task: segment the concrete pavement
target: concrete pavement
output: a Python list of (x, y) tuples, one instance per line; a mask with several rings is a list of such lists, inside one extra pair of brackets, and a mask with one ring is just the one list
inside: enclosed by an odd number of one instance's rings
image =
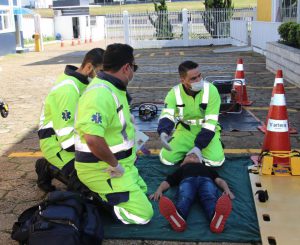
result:
[[(65, 64), (79, 65), (85, 52), (94, 47), (100, 47), (105, 48), (105, 43), (91, 43), (73, 47), (67, 45), (62, 49), (59, 44), (45, 46), (45, 51), (41, 53), (30, 53), (11, 55), (0, 57), (0, 96), (9, 104), (10, 114), (6, 119), (0, 118), (0, 166), (1, 170), (0, 179), (0, 244), (18, 244), (9, 239), (12, 225), (23, 210), (39, 202), (45, 195), (36, 186), (36, 175), (34, 171), (34, 164), (37, 157), (8, 157), (11, 153), (26, 152), (39, 152), (37, 133), (36, 134), (42, 102), (56, 78), (64, 69)], [(133, 98), (133, 102), (154, 101), (158, 102), (163, 100), (169, 88), (178, 83), (177, 67), (180, 62), (190, 59), (198, 62), (205, 76), (233, 74), (235, 70), (237, 57), (242, 57), (244, 61), (244, 66), (247, 83), (248, 96), (254, 101), (252, 112), (260, 119), (264, 121), (266, 117), (275, 75), (265, 70), (265, 57), (252, 52), (218, 54), (212, 53), (213, 47), (192, 47), (188, 48), (179, 48), (135, 50), (136, 62), (140, 67), (133, 81), (129, 86), (129, 91)], [(258, 132), (222, 132), (222, 138), (227, 149), (241, 148), (246, 149), (251, 148), (260, 149), (264, 134)], [(300, 99), (299, 95), (300, 89), (291, 84), (285, 83), (287, 104), (289, 109), (289, 119), (293, 126), (300, 130)], [(180, 243), (149, 241), (123, 241), (117, 244), (184, 244)], [(155, 133), (148, 133), (151, 139), (147, 147), (155, 149), (159, 148), (159, 142)], [(291, 135), (292, 148), (300, 148), (300, 135)], [(103, 243), (106, 244), (116, 244), (114, 240)]]

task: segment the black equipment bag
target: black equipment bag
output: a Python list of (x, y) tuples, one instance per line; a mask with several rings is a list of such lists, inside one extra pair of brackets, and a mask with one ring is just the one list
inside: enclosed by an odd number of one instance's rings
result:
[(103, 237), (103, 228), (98, 207), (96, 206), (89, 200), (77, 193), (71, 192), (55, 191), (49, 193), (47, 199), (38, 205), (25, 210), (19, 217), (17, 222), (13, 225), (11, 237), (15, 240), (19, 241), (20, 244), (37, 245), (78, 245), (101, 244)]

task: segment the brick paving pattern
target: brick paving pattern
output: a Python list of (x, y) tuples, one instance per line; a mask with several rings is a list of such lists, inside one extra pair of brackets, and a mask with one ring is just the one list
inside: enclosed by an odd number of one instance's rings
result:
[[(73, 47), (66, 45), (62, 49), (58, 44), (45, 46), (45, 51), (41, 53), (29, 53), (0, 57), (0, 73), (1, 91), (0, 95), (9, 105), (10, 113), (7, 119), (0, 118), (0, 166), (1, 170), (0, 179), (0, 245), (18, 244), (10, 239), (10, 231), (13, 223), (23, 210), (39, 202), (46, 195), (36, 187), (36, 175), (34, 169), (35, 157), (12, 158), (7, 157), (11, 152), (39, 152), (38, 139), (36, 134), (42, 102), (56, 78), (63, 70), (66, 63), (70, 64), (79, 65), (84, 54), (88, 50), (95, 47), (105, 47), (105, 43), (92, 43)], [(236, 67), (236, 59), (241, 56), (244, 60), (244, 68), (247, 81), (247, 92), (255, 107), (268, 107), (275, 75), (265, 69), (265, 57), (252, 52), (216, 54), (211, 51), (216, 47), (190, 47), (188, 48), (177, 48), (136, 50), (136, 62), (140, 67), (133, 81), (129, 86), (129, 91), (133, 98), (133, 103), (149, 101), (162, 102), (169, 88), (179, 82), (177, 68), (180, 62), (190, 59), (199, 63), (204, 76), (213, 75), (233, 75)], [(222, 138), (227, 148), (260, 148), (263, 140), (263, 134), (259, 132), (222, 132)], [(293, 126), (300, 130), (300, 89), (286, 82), (286, 97), (288, 108), (293, 109), (289, 114), (289, 119)], [(189, 243), (158, 241), (126, 241), (106, 240), (103, 244), (159, 244), (163, 245), (176, 244), (217, 244), (215, 243)], [(156, 133), (149, 133), (150, 141), (146, 144), (150, 148), (159, 148), (160, 144)], [(253, 110), (253, 112), (260, 120), (264, 121), (268, 110)], [(299, 135), (291, 135), (292, 148), (299, 148), (300, 139)]]

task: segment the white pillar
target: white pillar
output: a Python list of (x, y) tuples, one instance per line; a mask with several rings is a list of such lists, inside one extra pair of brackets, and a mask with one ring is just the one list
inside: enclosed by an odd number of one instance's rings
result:
[(125, 44), (130, 44), (129, 33), (129, 20), (128, 11), (124, 10), (126, 11), (123, 11), (123, 15), (124, 31), (124, 38)]
[(271, 21), (274, 22), (278, 21), (278, 17), (277, 19), (278, 14), (281, 14), (278, 12), (280, 9), (281, 0), (272, 0), (272, 16)]
[(297, 23), (299, 23), (300, 25), (300, 0), (298, 0), (297, 5)]
[(188, 46), (189, 37), (188, 22), (188, 11), (187, 9), (183, 9), (182, 12), (182, 20), (183, 36), (183, 40), (184, 46)]
[(41, 25), (41, 16), (39, 14), (35, 14), (34, 17), (35, 33), (38, 33), (40, 36), (40, 41), (41, 51), (45, 50), (44, 49), (43, 40), (43, 35)]

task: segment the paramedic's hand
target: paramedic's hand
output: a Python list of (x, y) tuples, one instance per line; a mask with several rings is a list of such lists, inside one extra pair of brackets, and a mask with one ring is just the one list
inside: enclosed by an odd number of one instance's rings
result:
[(163, 131), (160, 135), (161, 142), (163, 146), (166, 150), (170, 151), (172, 150), (169, 144), (169, 140), (171, 139), (171, 136), (169, 136), (164, 132)]
[(202, 163), (203, 159), (201, 151), (198, 147), (194, 146), (196, 147), (192, 148), (193, 149), (186, 154), (187, 155), (193, 154), (196, 155), (201, 163)]
[(124, 170), (125, 171), (123, 167), (118, 163), (119, 164), (115, 167), (110, 166), (106, 169), (103, 171), (106, 172), (110, 175), (111, 178), (115, 178), (120, 177), (124, 174)]

